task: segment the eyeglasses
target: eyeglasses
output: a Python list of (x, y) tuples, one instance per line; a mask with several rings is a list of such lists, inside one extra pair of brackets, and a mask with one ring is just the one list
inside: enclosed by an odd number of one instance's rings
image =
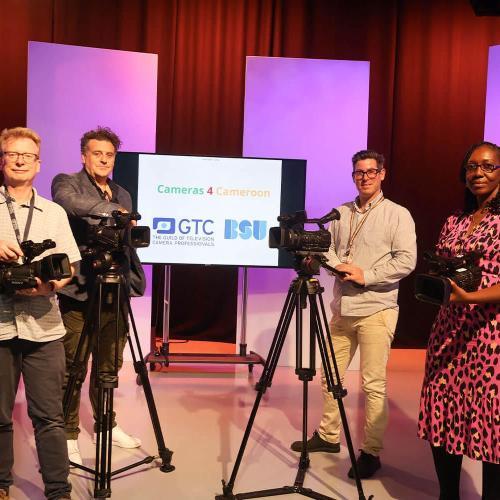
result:
[(39, 155), (32, 153), (24, 153), (16, 152), (6, 151), (1, 154), (9, 160), (13, 162), (17, 162), (19, 158), (20, 156), (26, 164), (30, 164), (34, 162), (39, 159)]
[(489, 163), (483, 163), (479, 164), (470, 162), (472, 163), (467, 163), (465, 166), (465, 170), (468, 174), (469, 173), (476, 170), (478, 168), (480, 168), (483, 172), (487, 173), (491, 173), (495, 171), (496, 169), (500, 168), (500, 165), (496, 165)]
[(103, 158), (103, 157), (108, 160), (109, 160), (113, 159), (116, 155), (116, 153), (99, 151), (98, 150), (96, 151), (90, 151), (90, 153), (94, 158), (99, 159)]
[(369, 169), (365, 171), (361, 170), (353, 170), (352, 175), (353, 179), (358, 180), (362, 180), (365, 176), (369, 179), (374, 179), (382, 169), (381, 168), (379, 169)]

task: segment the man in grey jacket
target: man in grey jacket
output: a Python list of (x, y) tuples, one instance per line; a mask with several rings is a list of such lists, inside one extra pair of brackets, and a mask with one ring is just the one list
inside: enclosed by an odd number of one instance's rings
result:
[[(383, 447), (383, 437), (388, 421), (388, 409), (386, 389), (386, 368), (398, 317), (398, 295), (399, 281), (414, 269), (416, 262), (416, 239), (414, 222), (408, 210), (384, 197), (381, 186), (386, 174), (383, 156), (371, 150), (364, 150), (355, 154), (352, 159), (352, 177), (358, 192), (356, 199), (339, 207), (340, 220), (333, 221), (330, 227), (333, 242), (327, 255), (329, 265), (345, 275), (335, 280), (330, 329), (337, 364), (342, 378), (359, 345), (360, 350), (362, 387), (366, 397), (364, 435), (357, 466), (361, 478), (371, 477), (381, 466), (379, 454)], [(308, 452), (340, 452), (340, 416), (337, 402), (327, 388), (323, 373), (322, 384), (324, 406), (321, 423), (307, 443)], [(292, 443), (293, 451), (302, 451), (302, 441)], [(353, 479), (352, 468), (347, 475)]]
[[(132, 212), (132, 201), (129, 193), (110, 179), (114, 167), (116, 154), (121, 144), (119, 137), (108, 128), (99, 127), (84, 134), (81, 139), (81, 154), (83, 169), (75, 174), (58, 174), (52, 182), (52, 199), (64, 208), (67, 212), (74, 235), (83, 256), (88, 249), (88, 225), (100, 223), (99, 217), (110, 216), (113, 211)], [(68, 378), (68, 371), (72, 364), (82, 331), (89, 304), (89, 296), (95, 284), (95, 272), (92, 268), (92, 258), (84, 258), (77, 268), (73, 281), (59, 295), (59, 302), (63, 320), (67, 331), (64, 341), (67, 365), (66, 382)], [(116, 307), (113, 298), (102, 304), (100, 339), (100, 369), (106, 372), (114, 369)], [(70, 461), (82, 464), (78, 445), (79, 423), (79, 411), (81, 387), (86, 375), (85, 371), (77, 381), (65, 427)], [(125, 257), (120, 264), (131, 295), (142, 295), (145, 287), (145, 278), (140, 262), (134, 249), (126, 246), (123, 252)], [(141, 445), (140, 440), (129, 435), (117, 426), (113, 415), (113, 444), (125, 448), (135, 448)], [(119, 329), (118, 370), (122, 365), (128, 323), (122, 318), (118, 318)], [(97, 408), (97, 396), (95, 363), (92, 364), (89, 394), (95, 420)]]

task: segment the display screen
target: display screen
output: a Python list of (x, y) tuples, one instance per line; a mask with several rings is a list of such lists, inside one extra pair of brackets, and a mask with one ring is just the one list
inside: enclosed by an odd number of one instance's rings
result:
[(285, 267), (293, 267), (292, 257), (286, 251), (268, 248), (268, 228), (278, 225), (277, 218), (280, 214), (288, 214), (304, 209), (306, 165), (306, 160), (179, 156), (137, 153), (118, 153), (113, 179), (132, 194), (134, 209), (142, 215), (139, 225), (148, 225), (151, 229), (151, 242), (149, 247), (137, 250), (142, 263)]

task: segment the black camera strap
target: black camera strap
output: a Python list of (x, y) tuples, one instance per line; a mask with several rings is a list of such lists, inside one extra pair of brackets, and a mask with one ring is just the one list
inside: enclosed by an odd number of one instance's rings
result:
[(14, 207), (12, 202), (13, 200), (6, 186), (4, 186), (4, 192), (6, 203), (10, 216), (13, 228), (19, 245), (24, 241), (26, 241), (28, 236), (32, 221), (34, 209), (35, 195), (32, 189), (32, 195), (30, 200), (28, 216), (27, 218), (22, 241), (21, 238), (20, 231), (19, 227), (15, 213)]

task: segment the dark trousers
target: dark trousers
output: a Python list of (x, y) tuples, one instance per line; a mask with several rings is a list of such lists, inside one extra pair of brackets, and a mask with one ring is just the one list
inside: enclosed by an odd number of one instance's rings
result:
[[(435, 467), (439, 482), (440, 488), (440, 493), (439, 500), (460, 500), (460, 476), (462, 464), (462, 455), (455, 455), (447, 453), (443, 447), (437, 447), (431, 446)], [(500, 500), (500, 464), (496, 464), (482, 461), (482, 500)]]
[[(65, 390), (69, 374), (69, 370), (73, 363), (78, 345), (84, 326), (85, 318), (89, 315), (93, 315), (92, 320), (96, 322), (97, 307), (95, 311), (88, 311), (88, 302), (76, 300), (60, 294), (58, 300), (63, 321), (67, 332), (63, 340), (66, 357), (66, 372), (63, 390)], [(101, 328), (99, 332), (95, 332), (94, 337), (99, 334), (99, 371), (110, 373), (115, 370), (115, 359), (116, 327), (117, 321), (115, 303), (103, 304), (101, 316)], [(82, 385), (86, 377), (88, 367), (84, 368), (77, 380), (65, 425), (66, 439), (77, 439), (80, 430), (79, 425), (79, 411)], [(89, 396), (93, 411), (94, 420), (96, 420), (98, 395), (97, 378), (96, 340), (92, 349), (92, 362), (89, 391)], [(123, 351), (127, 341), (128, 324), (122, 314), (118, 322), (118, 359), (116, 370), (119, 371), (123, 363)], [(112, 417), (112, 427), (116, 425), (114, 411)], [(87, 341), (82, 348), (87, 349)]]
[(21, 373), (24, 381), (29, 416), (33, 425), (37, 451), (42, 477), (45, 487), (45, 494), (48, 499), (55, 499), (70, 493), (71, 487), (67, 480), (69, 471), (69, 465), (64, 428), (61, 388), (63, 384), (65, 367), (64, 350), (61, 340), (46, 342), (33, 342), (16, 338), (0, 342), (0, 489), (8, 490), (13, 481), (11, 470), (14, 462), (13, 443), (13, 427), (12, 414)]

